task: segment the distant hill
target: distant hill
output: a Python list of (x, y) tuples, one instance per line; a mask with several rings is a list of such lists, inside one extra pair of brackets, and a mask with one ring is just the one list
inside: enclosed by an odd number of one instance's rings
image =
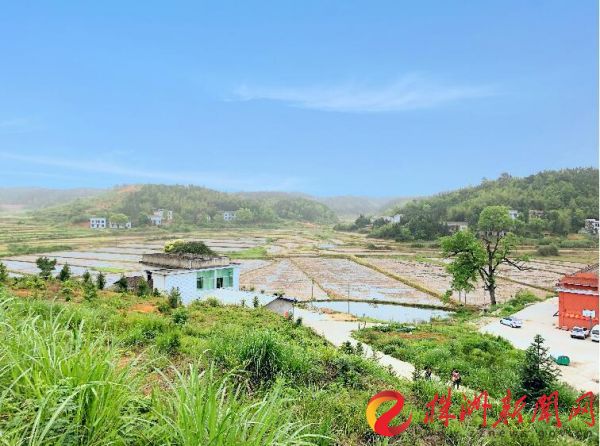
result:
[(236, 211), (236, 224), (273, 223), (284, 220), (320, 223), (331, 223), (337, 220), (335, 214), (323, 204), (307, 198), (283, 193), (227, 193), (197, 186), (161, 185), (147, 184), (117, 187), (102, 194), (89, 198), (77, 199), (69, 203), (43, 209), (37, 212), (38, 217), (74, 223), (86, 221), (89, 217), (114, 214), (126, 214), (135, 226), (148, 224), (147, 216), (153, 209), (160, 208), (174, 210), (174, 224), (211, 225), (223, 223), (223, 212)]
[[(409, 202), (396, 208), (395, 212), (405, 214), (401, 224), (382, 226), (373, 230), (372, 235), (389, 238), (406, 239), (430, 239), (440, 235), (446, 221), (467, 221), (471, 226), (477, 222), (479, 214), (484, 207), (492, 205), (503, 205), (518, 211), (520, 215), (516, 223), (520, 233), (524, 235), (538, 236), (545, 232), (564, 234), (576, 232), (583, 227), (585, 218), (598, 218), (599, 194), (599, 173), (597, 168), (574, 168), (551, 171), (546, 171), (520, 178), (503, 173), (497, 180), (485, 180), (478, 186), (464, 188)], [(529, 218), (529, 210), (542, 211), (542, 218)]]
[(0, 187), (0, 212), (13, 212), (40, 209), (46, 207), (68, 202), (78, 198), (91, 197), (104, 193), (106, 190), (87, 188), (65, 189), (56, 189), (32, 187)]
[(413, 197), (379, 197), (357, 196), (333, 196), (329, 197), (315, 197), (314, 199), (326, 205), (341, 218), (346, 219), (353, 219), (361, 215), (368, 215), (372, 216), (389, 214), (395, 208), (415, 198)]

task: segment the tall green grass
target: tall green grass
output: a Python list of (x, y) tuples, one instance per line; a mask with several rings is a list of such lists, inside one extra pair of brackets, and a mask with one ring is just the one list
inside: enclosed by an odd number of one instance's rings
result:
[[(281, 384), (276, 384), (257, 398), (244, 394), (242, 385), (234, 385), (228, 377), (219, 377), (210, 366), (207, 373), (192, 365), (184, 374), (174, 368), (167, 374), (152, 369), (152, 358), (142, 357), (126, 361), (118, 347), (121, 343), (96, 325), (92, 328), (86, 325), (86, 311), (76, 311), (47, 302), (6, 299), (4, 295), (0, 303), (0, 385), (0, 443), (11, 445), (123, 445), (127, 444), (210, 445), (312, 445), (318, 437), (310, 433), (308, 424), (290, 419), (287, 400), (283, 398)], [(144, 390), (150, 385), (150, 395)], [(161, 378), (158, 383), (152, 376)]]

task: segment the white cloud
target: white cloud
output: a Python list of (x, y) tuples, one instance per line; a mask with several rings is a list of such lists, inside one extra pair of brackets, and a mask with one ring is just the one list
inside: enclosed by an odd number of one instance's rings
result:
[(119, 177), (114, 181), (121, 182), (131, 182), (135, 180), (184, 184), (195, 184), (217, 189), (233, 191), (252, 190), (271, 190), (292, 191), (298, 187), (306, 181), (299, 178), (270, 176), (266, 180), (264, 175), (257, 174), (248, 176), (244, 176), (230, 172), (184, 172), (166, 168), (161, 171), (150, 170), (126, 167), (132, 164), (132, 160), (124, 159), (120, 161), (108, 162), (99, 159), (79, 160), (54, 157), (31, 155), (22, 155), (5, 152), (0, 152), (0, 158), (49, 167), (54, 167), (81, 172), (99, 173)]
[(369, 86), (352, 83), (334, 86), (290, 87), (254, 87), (243, 85), (234, 90), (235, 99), (243, 101), (262, 100), (280, 101), (296, 107), (326, 111), (366, 113), (389, 112), (431, 108), (466, 99), (482, 98), (496, 94), (494, 88), (487, 86), (470, 86), (448, 85), (437, 83), (417, 75), (408, 75), (390, 84), (379, 86)]

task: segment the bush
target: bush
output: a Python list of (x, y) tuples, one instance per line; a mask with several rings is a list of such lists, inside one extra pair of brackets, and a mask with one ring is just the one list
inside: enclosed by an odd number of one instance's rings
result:
[(181, 307), (179, 308), (178, 308), (173, 311), (171, 316), (173, 321), (176, 325), (185, 325), (188, 320), (189, 316), (188, 312), (186, 308)]
[(103, 290), (106, 284), (106, 279), (105, 275), (101, 272), (99, 272), (96, 278), (96, 286), (99, 290)]
[(174, 309), (180, 306), (181, 306), (182, 302), (181, 294), (178, 287), (177, 289), (176, 287), (171, 289), (168, 296), (168, 303), (170, 307)]
[(217, 256), (217, 254), (207, 246), (204, 242), (200, 241), (193, 241), (175, 240), (166, 243), (164, 249), (165, 253), (182, 253), (195, 254), (207, 256)]
[(537, 250), (537, 254), (541, 256), (557, 256), (559, 255), (559, 251), (557, 247), (557, 246), (551, 244), (549, 245), (543, 245), (538, 247)]
[(155, 341), (157, 347), (160, 352), (165, 354), (172, 355), (178, 352), (179, 348), (181, 344), (180, 338), (180, 334), (174, 330), (169, 332), (163, 333), (157, 336)]

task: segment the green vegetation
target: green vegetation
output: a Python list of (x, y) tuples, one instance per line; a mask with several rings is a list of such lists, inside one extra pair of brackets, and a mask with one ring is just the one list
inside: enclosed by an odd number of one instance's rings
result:
[[(318, 223), (333, 223), (336, 219), (335, 214), (324, 205), (314, 200), (287, 194), (257, 195), (231, 194), (196, 186), (147, 185), (126, 186), (109, 191), (101, 195), (88, 198), (78, 199), (68, 203), (36, 211), (36, 216), (45, 220), (79, 223), (85, 222), (93, 215), (111, 215), (122, 214), (131, 219), (133, 227), (150, 226), (148, 216), (153, 209), (160, 208), (174, 210), (174, 220), (170, 226), (174, 230), (182, 230), (189, 226), (221, 227), (235, 225), (268, 224), (279, 223), (283, 221), (302, 221)], [(225, 222), (222, 214), (226, 211), (236, 211), (236, 220), (229, 222)]]
[(544, 346), (544, 339), (540, 334), (536, 335), (532, 344), (528, 348), (525, 353), (525, 359), (521, 367), (520, 374), (520, 387), (522, 395), (527, 395), (529, 401), (534, 401), (543, 395), (550, 394), (556, 386), (557, 380), (559, 373), (553, 360), (548, 353), (548, 348)]
[[(4, 390), (0, 402), (0, 430), (6, 444), (62, 445), (201, 445), (372, 445), (395, 444), (435, 445), (598, 444), (597, 428), (590, 428), (579, 418), (567, 422), (563, 411), (563, 429), (542, 423), (531, 424), (527, 415), (524, 425), (483, 429), (477, 412), (460, 424), (454, 420), (447, 429), (439, 422), (423, 425), (424, 406), (435, 395), (447, 392), (443, 383), (398, 380), (371, 359), (364, 358), (360, 347), (336, 349), (301, 324), (261, 308), (246, 308), (200, 302), (162, 314), (147, 310), (166, 300), (162, 297), (138, 297), (132, 294), (97, 290), (95, 299), (86, 299), (91, 284), (72, 279), (62, 282), (30, 276), (9, 280), (9, 287), (0, 288), (0, 335), (6, 341), (0, 344), (0, 384)], [(459, 367), (466, 385), (475, 387), (475, 381), (495, 392), (488, 423), (500, 413), (500, 387), (518, 381), (518, 368), (508, 370), (525, 356), (500, 339), (468, 333), (463, 327), (434, 322), (429, 330), (439, 336), (427, 346), (427, 324), (403, 338), (391, 329), (368, 329), (360, 332), (401, 339), (411, 355), (416, 352), (435, 361), (434, 371), (441, 376), (451, 367)], [(396, 389), (407, 397), (404, 415), (413, 412), (413, 424), (403, 435), (388, 442), (372, 433), (364, 418), (366, 403), (374, 394), (385, 389)], [(454, 393), (452, 412), (459, 413), (463, 395)], [(68, 299), (57, 291), (67, 285), (72, 290)], [(561, 396), (569, 403), (567, 389), (561, 389)]]
[(507, 301), (502, 304), (496, 306), (493, 313), (501, 317), (508, 316), (520, 311), (530, 304), (535, 303), (541, 301), (538, 297), (529, 291), (525, 290), (519, 290), (515, 295), (515, 297)]
[(523, 262), (510, 257), (515, 248), (516, 242), (515, 237), (508, 231), (511, 226), (511, 219), (508, 214), (508, 208), (501, 206), (489, 206), (481, 211), (477, 225), (477, 236), (469, 230), (458, 231), (454, 235), (442, 238), (441, 242), (443, 255), (454, 259), (447, 267), (448, 272), (452, 275), (452, 286), (453, 290), (469, 292), (473, 290), (479, 277), (483, 283), (485, 289), (489, 293), (491, 304), (496, 306), (496, 299), (495, 292), (497, 287), (496, 280), (498, 267), (504, 263), (520, 270), (526, 269)]
[(263, 259), (268, 257), (266, 248), (261, 246), (250, 248), (239, 251), (228, 253), (228, 256), (233, 259)]
[(545, 257), (552, 256), (557, 256), (559, 255), (559, 251), (556, 245), (543, 245), (538, 247), (537, 251), (536, 251), (538, 255)]
[(164, 252), (172, 254), (178, 253), (187, 254), (196, 254), (206, 256), (217, 256), (217, 254), (211, 249), (202, 241), (195, 241), (175, 240), (166, 243), (164, 248)]
[[(598, 218), (599, 177), (597, 168), (579, 168), (542, 172), (523, 178), (516, 178), (504, 173), (496, 180), (485, 180), (478, 186), (465, 188), (408, 203), (392, 212), (403, 214), (402, 222), (395, 224), (386, 223), (382, 221), (374, 223), (371, 236), (375, 237), (395, 239), (399, 241), (416, 240), (431, 240), (447, 234), (448, 229), (444, 222), (453, 221), (466, 221), (471, 227), (477, 224), (480, 212), (486, 207), (501, 205), (518, 211), (519, 215), (514, 223), (514, 231), (518, 236), (540, 238), (545, 232), (563, 236), (578, 231), (583, 227), (585, 218)], [(543, 215), (539, 217), (529, 215), (529, 210), (542, 211)], [(597, 247), (597, 236), (592, 243)]]
[(46, 280), (50, 278), (52, 273), (55, 268), (57, 261), (56, 259), (50, 259), (44, 256), (45, 257), (39, 257), (36, 261), (36, 265), (40, 271), (40, 277)]

